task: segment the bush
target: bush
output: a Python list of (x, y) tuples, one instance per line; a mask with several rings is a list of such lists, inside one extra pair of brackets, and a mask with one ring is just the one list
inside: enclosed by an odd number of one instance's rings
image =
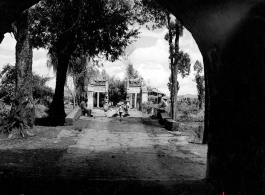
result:
[[(0, 74), (0, 99), (1, 99), (7, 104), (11, 104), (14, 99), (15, 89), (16, 77), (15, 66), (13, 66), (9, 64), (6, 64)], [(52, 78), (46, 77), (42, 77), (38, 75), (35, 73), (33, 73), (32, 88), (32, 93), (34, 100), (38, 100), (39, 101), (43, 100), (45, 102), (39, 102), (37, 103), (46, 104), (47, 102), (47, 98), (52, 98), (54, 92), (53, 91), (50, 87), (46, 86), (46, 83)]]
[(38, 104), (36, 105), (35, 106), (35, 116), (36, 118), (40, 118), (47, 117), (48, 116), (47, 111), (47, 107), (43, 105), (39, 104)]
[(149, 101), (145, 102), (143, 102), (142, 105), (142, 110), (146, 110), (148, 114), (150, 113), (153, 106), (153, 103)]
[(182, 102), (178, 102), (178, 109), (179, 113), (182, 113), (183, 115), (180, 114), (179, 120), (182, 121), (187, 121), (200, 122), (204, 121), (204, 110), (199, 110), (199, 107), (194, 103), (189, 104), (189, 102), (181, 101)]
[[(2, 101), (0, 101), (0, 127), (3, 127), (4, 126), (4, 122), (6, 119), (9, 113), (9, 108), (8, 110), (4, 102)], [(3, 132), (4, 129), (0, 128), (0, 132)]]
[(204, 110), (201, 110), (201, 111), (195, 114), (189, 114), (188, 119), (189, 121), (196, 122), (203, 122), (204, 121), (204, 117), (205, 113)]

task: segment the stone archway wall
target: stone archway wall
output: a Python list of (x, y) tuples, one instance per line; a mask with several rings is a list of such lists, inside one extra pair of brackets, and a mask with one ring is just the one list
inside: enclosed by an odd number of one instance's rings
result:
[[(183, 24), (192, 34), (196, 41), (203, 56), (205, 68), (206, 88), (206, 104), (205, 135), (208, 139), (209, 151), (208, 150), (207, 179), (215, 184), (215, 186), (221, 192), (246, 192), (257, 193), (264, 192), (265, 181), (264, 166), (265, 110), (265, 45), (264, 0), (218, 0), (214, 1), (200, 0), (156, 0), (163, 6), (170, 10)], [(14, 12), (14, 14), (1, 15), (1, 35), (9, 31), (10, 24), (25, 8), (38, 1), (30, 0), (24, 0), (19, 9)], [(0, 11), (12, 11), (15, 0), (4, 0), (3, 2), (11, 7), (3, 7), (1, 3)]]
[(171, 0), (170, 3), (159, 2), (164, 6), (171, 10), (174, 15), (183, 22), (184, 26), (191, 32), (197, 42), (204, 59), (206, 84), (206, 104), (205, 135), (208, 141), (207, 174), (207, 180), (213, 182), (219, 191), (232, 192), (258, 193), (265, 192), (262, 186), (265, 186), (264, 162), (265, 96), (265, 19), (264, 15), (265, 5), (265, 0), (241, 1), (234, 0), (226, 1), (193, 1)]
[(26, 9), (39, 2), (39, 0), (25, 0), (21, 1), (15, 0), (1, 0), (0, 3), (0, 43), (1, 43), (4, 37), (4, 34), (8, 32), (11, 32), (11, 24), (21, 16), (22, 12)]

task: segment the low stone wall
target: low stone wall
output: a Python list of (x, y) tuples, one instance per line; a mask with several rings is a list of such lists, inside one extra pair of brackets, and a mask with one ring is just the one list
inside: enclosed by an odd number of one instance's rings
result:
[[(163, 113), (161, 113), (161, 119), (159, 119), (159, 123), (166, 126), (165, 127), (165, 128), (170, 131), (178, 131), (179, 127), (179, 123), (174, 120), (172, 120), (169, 114), (170, 113), (165, 112)], [(157, 110), (156, 108), (152, 109), (154, 110), (157, 115)]]
[(171, 119), (171, 118), (168, 113), (164, 112), (165, 113), (161, 113), (161, 118), (159, 122), (161, 123), (159, 124), (165, 124), (166, 120), (167, 119)]
[(178, 131), (179, 125), (179, 123), (171, 119), (166, 119), (165, 122), (165, 128), (170, 131)]
[(75, 108), (69, 113), (65, 119), (65, 125), (73, 125), (74, 123), (82, 114), (81, 108), (77, 107)]

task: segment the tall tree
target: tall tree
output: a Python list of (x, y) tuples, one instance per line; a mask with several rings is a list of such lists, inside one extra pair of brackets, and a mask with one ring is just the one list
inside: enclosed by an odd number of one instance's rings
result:
[[(28, 132), (28, 128), (33, 127), (35, 118), (35, 112), (33, 99), (32, 92), (32, 59), (33, 55), (32, 48), (30, 41), (29, 26), (29, 13), (27, 9), (13, 25), (13, 33), (17, 41), (16, 48), (16, 60), (15, 71), (16, 75), (15, 90), (14, 98), (11, 109), (10, 113), (2, 128), (10, 132), (16, 127), (24, 138), (25, 134), (30, 136), (34, 135)], [(12, 134), (9, 135), (12, 136)]]
[(194, 65), (194, 71), (196, 71), (195, 78), (195, 79), (198, 95), (199, 109), (202, 109), (202, 106), (205, 99), (205, 85), (204, 76), (202, 74), (203, 70), (203, 66), (202, 63), (197, 60)]
[(142, 78), (139, 72), (134, 68), (132, 63), (129, 63), (127, 66), (125, 74), (125, 80), (130, 79), (142, 79)]
[(149, 0), (134, 0), (139, 8), (138, 14), (140, 15), (141, 21), (148, 21), (150, 25), (147, 26), (147, 28), (151, 29), (160, 28), (166, 26), (169, 31), (165, 38), (169, 43), (169, 47), (170, 57), (169, 55), (171, 74), (170, 81), (167, 85), (171, 87), (170, 89), (171, 95), (171, 104), (172, 118), (176, 120), (177, 112), (177, 94), (179, 86), (177, 80), (178, 73), (184, 77), (190, 74), (190, 60), (189, 55), (179, 50), (179, 37), (183, 35), (183, 27), (177, 19), (175, 19), (172, 21), (170, 12), (159, 5), (157, 1)]
[(171, 74), (170, 78), (171, 82), (167, 85), (171, 86), (170, 90), (171, 98), (171, 117), (175, 120), (177, 120), (177, 97), (179, 86), (177, 78), (180, 73), (183, 78), (188, 75), (189, 75), (190, 71), (190, 65), (191, 67), (189, 55), (185, 53), (179, 49), (179, 39), (183, 34), (183, 27), (177, 19), (171, 20), (171, 16), (169, 12), (167, 12), (167, 24), (168, 32), (165, 37), (169, 44), (169, 49), (170, 55), (169, 55)]
[[(98, 61), (94, 61), (92, 60), (88, 57), (84, 56), (79, 56), (81, 57), (72, 57), (69, 62), (69, 65), (67, 73), (67, 84), (66, 86), (68, 90), (71, 94), (73, 98), (75, 104), (75, 100), (77, 100), (77, 103), (80, 104), (84, 96), (85, 90), (85, 86), (86, 86), (101, 73), (99, 71), (96, 67), (100, 65), (98, 65)], [(72, 87), (69, 86), (72, 85)]]
[(50, 116), (61, 118), (63, 124), (65, 115), (63, 102), (64, 88), (69, 61), (74, 55), (87, 55), (93, 58), (99, 55), (103, 55), (109, 60), (114, 61), (121, 55), (125, 47), (131, 42), (131, 38), (136, 37), (138, 33), (137, 29), (129, 29), (128, 26), (134, 23), (134, 14), (129, 3), (127, 1), (117, 0), (45, 0), (41, 2), (32, 10), (33, 14), (33, 24), (31, 30), (32, 39), (35, 47), (43, 47), (49, 50), (49, 55), (52, 60), (51, 60), (57, 67), (57, 75), (55, 93), (50, 111)]
[(73, 93), (74, 91), (74, 96), (76, 96), (77, 102), (79, 105), (81, 102), (81, 101), (83, 94), (85, 90), (85, 85), (89, 84), (88, 83), (88, 77), (87, 79), (88, 71), (88, 60), (86, 56), (81, 56), (79, 57), (72, 57), (69, 62), (69, 65), (67, 75), (71, 77), (72, 77), (73, 82), (74, 86)]
[(109, 80), (110, 77), (104, 68), (101, 72), (102, 78), (108, 80)]
[[(169, 81), (167, 85), (170, 92), (170, 97), (173, 97), (174, 91), (173, 92), (172, 80), (172, 76), (170, 73), (169, 80)], [(179, 91), (180, 87), (178, 80), (177, 83), (177, 91)]]

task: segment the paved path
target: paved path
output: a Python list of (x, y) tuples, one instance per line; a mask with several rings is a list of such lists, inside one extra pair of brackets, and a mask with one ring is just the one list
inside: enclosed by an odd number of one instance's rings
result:
[(93, 110), (94, 117), (88, 117), (82, 116), (73, 126), (51, 127), (36, 127), (34, 132), (36, 136), (24, 139), (19, 136), (9, 141), (0, 142), (0, 173), (1, 193), (6, 194), (119, 194), (181, 194), (184, 190), (190, 194), (198, 194), (206, 188), (201, 180), (205, 177), (206, 167), (206, 146), (190, 144), (186, 141), (185, 133), (171, 132), (166, 130), (155, 120), (142, 116), (142, 112), (130, 111), (131, 117), (127, 118), (105, 117), (102, 110)]
[[(152, 120), (148, 118), (132, 117), (126, 118), (92, 117), (93, 118), (82, 116), (78, 122), (82, 127), (82, 132), (79, 136), (77, 143), (73, 145), (69, 146), (65, 159), (74, 159), (74, 163), (85, 166), (89, 169), (83, 169), (81, 175), (85, 175), (89, 172), (94, 174), (90, 175), (91, 179), (95, 178), (100, 179), (128, 179), (153, 180), (184, 180), (201, 179), (205, 177), (206, 161), (206, 149), (199, 145), (191, 148), (186, 140), (186, 136), (181, 136), (177, 133), (167, 131), (158, 124), (156, 120)], [(97, 162), (97, 166), (93, 166), (94, 162)]]
[[(143, 117), (145, 118), (149, 116), (147, 114), (143, 114), (141, 111), (135, 110), (129, 110), (129, 113), (130, 117), (135, 117), (133, 118), (137, 117), (135, 118)], [(103, 109), (95, 109), (92, 111), (92, 115), (96, 117), (101, 117), (105, 116)], [(115, 108), (110, 108), (107, 112), (107, 117), (112, 117), (116, 112), (117, 114), (118, 109), (119, 108), (117, 108), (113, 107)]]

